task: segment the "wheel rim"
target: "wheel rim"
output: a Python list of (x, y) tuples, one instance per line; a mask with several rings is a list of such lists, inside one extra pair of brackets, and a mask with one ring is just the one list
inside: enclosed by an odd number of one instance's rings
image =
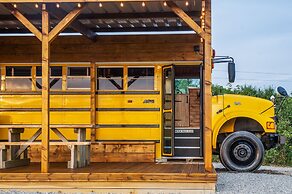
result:
[(240, 166), (244, 167), (249, 166), (255, 161), (256, 155), (256, 149), (255, 145), (251, 142), (244, 140), (238, 140), (240, 141), (236, 141), (231, 145), (230, 154), (230, 158), (235, 165)]

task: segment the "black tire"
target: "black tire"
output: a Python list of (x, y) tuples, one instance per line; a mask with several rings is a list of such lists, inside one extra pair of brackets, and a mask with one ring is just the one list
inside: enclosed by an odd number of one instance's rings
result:
[(264, 155), (264, 147), (262, 143), (259, 138), (258, 138), (253, 134), (249, 132), (243, 131), (238, 131), (240, 132), (235, 132), (226, 137), (222, 143), (220, 150), (220, 156), (221, 162), (228, 170), (232, 171), (247, 172), (251, 172), (257, 170), (261, 165), (263, 161)]

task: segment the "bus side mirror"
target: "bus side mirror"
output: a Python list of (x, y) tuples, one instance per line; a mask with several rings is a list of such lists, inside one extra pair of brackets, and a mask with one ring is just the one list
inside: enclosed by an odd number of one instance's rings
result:
[(228, 75), (229, 81), (230, 83), (234, 83), (235, 79), (235, 63), (233, 62), (229, 62), (228, 65)]
[(285, 97), (289, 96), (288, 95), (287, 91), (282, 87), (280, 85), (277, 89), (278, 93), (283, 96)]

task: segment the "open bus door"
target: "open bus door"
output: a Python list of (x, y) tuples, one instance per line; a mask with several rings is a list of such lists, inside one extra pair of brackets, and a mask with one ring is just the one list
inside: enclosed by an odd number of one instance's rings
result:
[[(163, 66), (162, 85), (162, 140), (163, 138), (162, 147), (162, 155), (168, 158), (176, 159), (189, 158), (193, 158), (197, 159), (202, 157), (202, 128), (203, 130), (202, 121), (202, 81), (202, 66), (194, 65), (185, 66), (173, 65)], [(197, 87), (188, 86), (184, 94), (176, 90), (176, 83), (181, 80), (193, 80), (191, 81), (199, 80)]]
[(175, 90), (174, 79), (174, 65), (169, 65), (171, 66), (167, 66), (163, 67), (162, 89), (163, 91), (162, 96), (162, 110), (163, 114), (162, 116), (163, 122), (162, 120), (163, 130), (163, 148), (162, 152), (163, 156), (173, 156), (174, 152), (174, 135), (175, 119), (174, 114), (175, 110), (174, 101), (175, 95), (174, 88)]

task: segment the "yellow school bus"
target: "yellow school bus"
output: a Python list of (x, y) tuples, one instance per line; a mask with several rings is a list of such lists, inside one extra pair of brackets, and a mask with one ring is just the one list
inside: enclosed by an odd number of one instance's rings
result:
[[(51, 128), (58, 128), (68, 141), (76, 140), (77, 134), (67, 128), (92, 128), (91, 113), (91, 72), (96, 73), (95, 88), (95, 128), (97, 128), (94, 139), (99, 142), (110, 141), (144, 141), (155, 142), (155, 160), (160, 161), (166, 159), (202, 159), (202, 148), (201, 116), (202, 107), (200, 101), (200, 78), (202, 74), (201, 65), (197, 62), (179, 62), (174, 65), (170, 63), (163, 64), (139, 63), (117, 64), (95, 64), (94, 70), (90, 64), (78, 63), (70, 63), (52, 64), (50, 68), (50, 87), (51, 91), (50, 110)], [(0, 120), (1, 128), (7, 129), (0, 131), (0, 140), (8, 140), (8, 128), (18, 127), (29, 128), (21, 134), (21, 140), (27, 140), (35, 134), (41, 124), (41, 97), (40, 92), (42, 88), (41, 68), (40, 64), (1, 64)], [(198, 87), (191, 87), (184, 91), (176, 91), (175, 82), (186, 80), (193, 83)], [(57, 134), (51, 131), (51, 140), (60, 140)], [(91, 138), (91, 131), (87, 130), (87, 141)]]

